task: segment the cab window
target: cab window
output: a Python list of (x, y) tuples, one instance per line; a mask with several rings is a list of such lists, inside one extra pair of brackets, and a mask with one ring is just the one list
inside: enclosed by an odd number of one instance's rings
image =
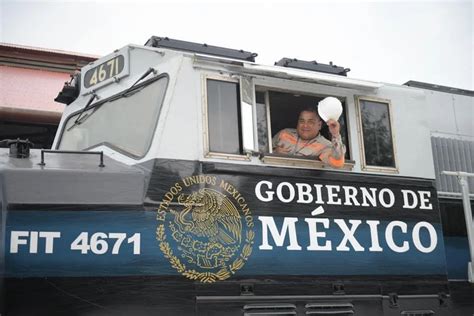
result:
[(225, 77), (210, 78), (206, 77), (205, 82), (206, 99), (205, 106), (205, 118), (204, 123), (206, 128), (205, 139), (204, 139), (206, 146), (205, 151), (207, 157), (213, 157), (233, 159), (241, 159), (245, 158), (243, 151), (242, 123), (241, 114), (240, 87), (239, 80), (231, 78)]
[(67, 119), (65, 124), (58, 149), (67, 150), (87, 150), (102, 145), (106, 145), (134, 158), (141, 158), (146, 154), (151, 144), (168, 83), (168, 76), (161, 76), (144, 82), (125, 94), (120, 94), (96, 103), (92, 103), (89, 110), (84, 111), (80, 110)]
[(361, 145), (362, 161), (362, 170), (388, 171), (395, 171), (397, 170), (392, 127), (392, 118), (390, 101), (386, 100), (362, 97), (356, 97), (356, 101), (358, 109), (359, 125)]
[[(296, 128), (299, 112), (309, 106), (317, 109), (318, 102), (325, 98), (326, 96), (305, 95), (297, 93), (267, 90), (268, 91), (257, 91), (256, 96), (259, 148), (263, 152), (272, 153), (272, 138), (281, 130), (287, 128)], [(342, 140), (346, 147), (346, 152), (345, 156), (346, 160), (350, 160), (350, 154), (347, 127), (345, 99), (341, 99), (343, 107), (343, 113), (339, 119), (339, 122), (341, 127), (340, 132)], [(325, 122), (324, 121), (320, 132), (326, 139), (331, 140), (331, 135)]]

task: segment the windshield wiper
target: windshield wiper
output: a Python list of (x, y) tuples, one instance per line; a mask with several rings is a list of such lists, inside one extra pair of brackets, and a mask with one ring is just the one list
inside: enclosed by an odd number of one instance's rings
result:
[(138, 79), (137, 80), (133, 85), (128, 88), (128, 90), (132, 89), (136, 84), (145, 78), (151, 73), (153, 72), (155, 75), (157, 72), (158, 71), (151, 67)]
[[(155, 74), (157, 73), (157, 70), (151, 67), (145, 72), (145, 73), (132, 84), (129, 88), (119, 95), (121, 97), (123, 96), (128, 97), (129, 95), (133, 95), (129, 92), (132, 92), (132, 90), (138, 83), (144, 79), (149, 75), (152, 73)], [(134, 95), (135, 91), (133, 91), (133, 93)], [(139, 91), (138, 89), (137, 91)]]
[[(87, 110), (94, 107), (92, 107), (90, 106), (94, 100), (94, 99), (98, 98), (97, 94), (93, 93), (91, 97), (78, 116), (74, 122), (73, 125), (68, 128), (67, 131), (71, 130), (71, 129), (77, 125), (80, 125), (84, 119), (86, 116), (84, 118), (82, 116), (85, 112)], [(82, 121), (81, 118), (83, 118), (83, 119)]]
[[(82, 123), (88, 118), (99, 108), (104, 104), (104, 102), (97, 104), (91, 105), (94, 99), (99, 97), (94, 93), (86, 105), (81, 111), (79, 115), (74, 122), (73, 125), (68, 128), (67, 131), (71, 130), (74, 127)], [(123, 92), (108, 100), (113, 101), (118, 99), (122, 97), (127, 97), (141, 90), (142, 89), (133, 89), (137, 84), (151, 74), (151, 73), (156, 74), (157, 70), (151, 67), (139, 78), (128, 88)], [(93, 112), (85, 116), (82, 116), (86, 111), (91, 109), (95, 109)]]

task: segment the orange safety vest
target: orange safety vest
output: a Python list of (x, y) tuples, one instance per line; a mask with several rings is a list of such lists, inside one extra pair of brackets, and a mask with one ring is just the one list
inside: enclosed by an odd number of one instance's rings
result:
[(279, 146), (289, 149), (289, 155), (300, 156), (319, 159), (334, 168), (340, 168), (344, 166), (345, 158), (344, 160), (345, 147), (340, 136), (332, 139), (332, 142), (328, 140), (323, 136), (319, 134), (314, 138), (308, 141), (302, 140), (298, 135), (296, 129), (286, 128), (277, 133), (273, 138), (273, 149)]

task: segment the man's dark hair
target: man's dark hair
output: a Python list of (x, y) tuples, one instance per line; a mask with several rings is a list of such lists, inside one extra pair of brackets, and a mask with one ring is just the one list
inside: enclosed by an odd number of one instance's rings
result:
[(302, 112), (312, 112), (316, 114), (317, 118), (321, 120), (321, 119), (319, 115), (316, 107), (312, 106), (306, 106), (300, 110), (298, 114), (298, 118), (299, 118)]

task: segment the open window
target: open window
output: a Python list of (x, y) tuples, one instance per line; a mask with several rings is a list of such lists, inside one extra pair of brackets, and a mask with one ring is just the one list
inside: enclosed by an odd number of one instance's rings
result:
[[(300, 111), (308, 107), (308, 106), (317, 109), (318, 102), (329, 96), (303, 94), (291, 92), (271, 90), (263, 88), (257, 88), (256, 95), (256, 115), (259, 151), (264, 153), (264, 161), (273, 164), (299, 166), (310, 168), (320, 168), (327, 167), (320, 161), (295, 155), (274, 153), (272, 149), (272, 138), (280, 131), (286, 128), (296, 128)], [(343, 113), (339, 119), (342, 142), (346, 148), (344, 169), (352, 169), (353, 165), (351, 161), (348, 134), (345, 98), (339, 98), (343, 107)], [(332, 138), (327, 125), (323, 121), (320, 134), (328, 140)]]
[(395, 144), (393, 130), (391, 104), (389, 100), (357, 96), (356, 103), (358, 114), (358, 119), (361, 149), (361, 159), (362, 169), (367, 171), (398, 172), (396, 158)]

